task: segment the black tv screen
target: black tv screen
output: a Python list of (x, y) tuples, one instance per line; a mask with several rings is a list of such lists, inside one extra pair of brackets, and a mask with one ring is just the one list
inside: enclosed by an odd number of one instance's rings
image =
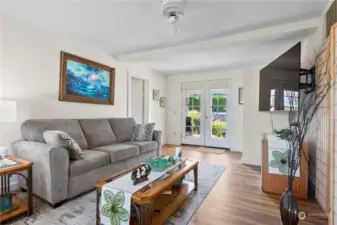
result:
[(260, 79), (259, 102), (259, 111), (285, 111), (289, 110), (290, 106), (288, 99), (289, 99), (289, 95), (298, 97), (299, 93), (300, 73), (300, 69), (301, 43), (299, 42), (294, 46), (287, 51), (269, 64), (260, 71)]

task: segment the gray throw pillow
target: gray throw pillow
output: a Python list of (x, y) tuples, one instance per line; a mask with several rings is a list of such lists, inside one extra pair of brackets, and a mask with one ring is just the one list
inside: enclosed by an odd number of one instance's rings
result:
[(137, 124), (134, 130), (133, 137), (132, 136), (132, 141), (152, 141), (153, 139), (153, 133), (155, 125), (155, 123), (149, 123), (147, 124)]
[(66, 133), (62, 131), (54, 130), (46, 130), (48, 131), (44, 131), (43, 135), (46, 142), (46, 143), (51, 145), (63, 147), (67, 149), (69, 153), (70, 159), (78, 160), (79, 159), (83, 159), (83, 152), (81, 148), (76, 141), (72, 138)]

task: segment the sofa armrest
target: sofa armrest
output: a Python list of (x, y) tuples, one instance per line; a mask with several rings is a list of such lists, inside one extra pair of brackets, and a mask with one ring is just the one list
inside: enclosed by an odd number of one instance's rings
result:
[(42, 143), (29, 141), (17, 141), (12, 143), (12, 151), (17, 157), (25, 159), (33, 162), (33, 193), (38, 196), (46, 200), (53, 205), (67, 199), (68, 186), (69, 162), (69, 154), (67, 149)]
[(157, 142), (158, 144), (157, 154), (159, 157), (162, 153), (162, 131), (156, 130), (154, 130), (153, 135), (153, 140)]

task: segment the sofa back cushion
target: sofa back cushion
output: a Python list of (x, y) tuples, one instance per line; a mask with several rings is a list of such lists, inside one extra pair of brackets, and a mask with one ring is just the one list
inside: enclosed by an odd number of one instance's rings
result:
[(135, 122), (134, 118), (110, 118), (109, 121), (112, 128), (115, 134), (116, 134), (117, 140), (120, 144), (120, 142), (124, 142), (131, 141), (133, 135), (134, 129), (136, 126), (136, 120)]
[(114, 132), (113, 131), (108, 120), (106, 119), (81, 119), (79, 121), (86, 138), (90, 149), (97, 147), (113, 144), (118, 142)]
[(70, 119), (35, 119), (31, 120), (27, 120), (21, 124), (21, 132), (22, 138), (28, 141), (33, 141), (42, 143), (46, 143), (43, 135), (44, 131), (49, 130), (57, 130), (62, 131), (66, 133), (77, 142), (79, 146), (83, 149), (88, 149), (88, 144), (80, 125), (78, 120)]

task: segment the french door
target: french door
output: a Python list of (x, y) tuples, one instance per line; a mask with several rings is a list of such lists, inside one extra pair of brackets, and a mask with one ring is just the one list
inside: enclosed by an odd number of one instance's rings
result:
[(187, 144), (205, 146), (224, 148), (230, 148), (229, 121), (229, 100), (230, 98), (229, 85), (228, 81), (210, 81), (208, 82), (203, 82), (183, 83), (182, 88), (183, 97), (182, 104), (182, 113), (183, 117), (182, 124), (182, 143)]

